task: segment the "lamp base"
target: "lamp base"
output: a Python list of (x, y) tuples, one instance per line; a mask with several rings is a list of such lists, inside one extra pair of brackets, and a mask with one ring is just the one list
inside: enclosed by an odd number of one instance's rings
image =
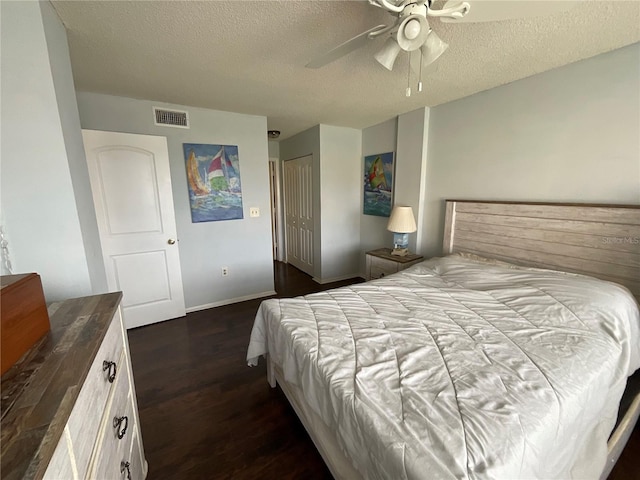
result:
[(399, 256), (405, 256), (409, 253), (408, 250), (408, 233), (394, 233), (394, 247), (390, 255)]

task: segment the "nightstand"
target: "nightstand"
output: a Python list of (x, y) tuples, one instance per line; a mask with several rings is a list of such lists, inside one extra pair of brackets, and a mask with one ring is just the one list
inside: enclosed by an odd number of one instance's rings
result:
[(423, 261), (423, 256), (415, 254), (410, 254), (403, 257), (391, 255), (392, 248), (381, 248), (366, 252), (366, 280), (371, 280), (381, 278), (387, 275), (398, 272)]

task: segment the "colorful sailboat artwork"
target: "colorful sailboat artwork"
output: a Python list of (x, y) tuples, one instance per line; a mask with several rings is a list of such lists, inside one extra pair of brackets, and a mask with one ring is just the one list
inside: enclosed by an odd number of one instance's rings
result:
[(202, 144), (190, 144), (184, 143), (183, 148), (186, 165), (192, 219), (193, 223), (223, 220), (242, 219), (243, 213), (238, 151), (238, 146)]
[(393, 168), (393, 152), (366, 156), (364, 163), (364, 187), (363, 214), (370, 215), (389, 217), (391, 212), (392, 202)]
[(369, 170), (369, 182), (372, 189), (385, 189), (388, 187), (386, 181), (386, 177), (385, 177), (382, 159), (380, 156), (376, 156)]
[(210, 194), (210, 190), (205, 182), (203, 182), (202, 178), (198, 170), (198, 163), (195, 156), (195, 152), (191, 149), (187, 162), (187, 173), (188, 181), (190, 189), (194, 196), (201, 196)]

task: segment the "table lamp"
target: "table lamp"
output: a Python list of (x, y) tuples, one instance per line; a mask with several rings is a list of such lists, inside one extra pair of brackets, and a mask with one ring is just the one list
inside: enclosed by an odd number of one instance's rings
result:
[(405, 256), (408, 254), (408, 234), (416, 231), (417, 229), (412, 209), (410, 206), (394, 206), (389, 219), (387, 230), (394, 233), (394, 247), (391, 253), (392, 255)]

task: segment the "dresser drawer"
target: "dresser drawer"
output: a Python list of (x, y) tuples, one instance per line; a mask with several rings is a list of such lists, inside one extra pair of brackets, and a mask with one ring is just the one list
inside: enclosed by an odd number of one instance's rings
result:
[(394, 273), (396, 273), (395, 269), (381, 268), (372, 266), (370, 270), (370, 279), (378, 279)]
[(124, 470), (122, 478), (127, 480), (127, 476), (126, 468), (128, 467), (131, 479), (132, 480), (141, 480), (145, 478), (147, 466), (142, 457), (142, 452), (140, 440), (137, 429), (134, 429), (132, 437), (131, 448), (126, 457), (121, 460), (121, 466)]
[[(120, 461), (129, 455), (133, 435), (136, 429), (130, 386), (127, 375), (124, 370), (117, 382), (112, 398), (104, 417), (104, 426), (100, 436), (97, 440), (95, 455), (88, 478), (97, 480), (127, 478), (120, 475)], [(120, 420), (119, 424), (114, 423), (114, 419)], [(119, 432), (123, 438), (118, 438)]]
[[(118, 311), (111, 322), (104, 339), (92, 364), (75, 406), (69, 418), (68, 425), (79, 477), (84, 478), (86, 474), (94, 445), (111, 390), (115, 384), (122, 378), (128, 385), (128, 379), (123, 346), (123, 331)], [(103, 369), (103, 361), (115, 362), (115, 379), (113, 383), (109, 382), (109, 371)]]
[(56, 449), (44, 475), (43, 480), (58, 480), (62, 479), (77, 480), (73, 472), (73, 453), (70, 449), (70, 438), (68, 428), (65, 427)]
[(403, 256), (396, 256), (392, 255), (392, 250), (387, 248), (382, 248), (366, 252), (366, 280), (372, 280), (376, 279), (399, 272), (411, 266), (423, 261), (422, 255), (410, 254)]
[(375, 279), (383, 277), (398, 272), (398, 264), (395, 262), (380, 258), (376, 257), (371, 257), (370, 262), (370, 275), (371, 279)]

